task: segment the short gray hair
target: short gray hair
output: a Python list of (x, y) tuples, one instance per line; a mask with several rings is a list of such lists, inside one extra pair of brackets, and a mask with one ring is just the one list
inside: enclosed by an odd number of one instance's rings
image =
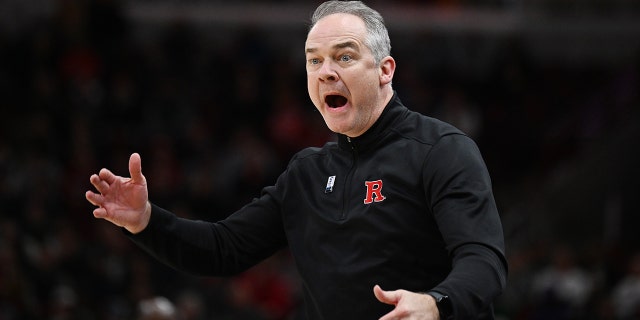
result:
[(329, 15), (339, 13), (351, 14), (360, 18), (364, 21), (367, 33), (365, 44), (371, 51), (377, 64), (384, 58), (390, 55), (391, 47), (389, 35), (382, 16), (376, 11), (372, 9), (360, 1), (328, 1), (321, 4), (315, 11), (312, 16), (310, 30), (321, 19)]

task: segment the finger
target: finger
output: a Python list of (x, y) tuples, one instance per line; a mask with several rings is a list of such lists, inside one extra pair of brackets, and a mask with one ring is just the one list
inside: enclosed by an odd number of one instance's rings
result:
[(102, 219), (106, 218), (107, 214), (107, 210), (101, 207), (93, 210), (93, 214), (95, 218), (102, 218)]
[(109, 184), (104, 180), (102, 180), (99, 176), (94, 174), (90, 177), (90, 181), (92, 185), (96, 188), (97, 191), (103, 194), (107, 192), (109, 188)]
[(130, 156), (129, 163), (129, 170), (132, 181), (137, 184), (144, 184), (144, 176), (142, 175), (141, 166), (141, 158), (139, 154), (138, 153), (134, 153)]
[(376, 297), (379, 301), (388, 304), (396, 305), (399, 299), (399, 294), (395, 291), (383, 291), (379, 285), (375, 285), (373, 290)]
[(101, 169), (98, 175), (99, 175), (99, 179), (100, 178), (110, 185), (116, 181), (116, 175), (114, 174), (109, 170), (105, 168)]
[(102, 196), (91, 191), (87, 191), (85, 194), (86, 199), (92, 204), (96, 206), (101, 206), (104, 201), (104, 199)]

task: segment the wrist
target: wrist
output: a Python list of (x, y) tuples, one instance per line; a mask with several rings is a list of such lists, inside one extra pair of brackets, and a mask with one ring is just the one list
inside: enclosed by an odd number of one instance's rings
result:
[(146, 202), (146, 203), (143, 211), (139, 218), (138, 222), (135, 227), (130, 228), (126, 228), (130, 233), (135, 234), (142, 232), (148, 225), (150, 221), (150, 218), (152, 209), (151, 205), (149, 201)]

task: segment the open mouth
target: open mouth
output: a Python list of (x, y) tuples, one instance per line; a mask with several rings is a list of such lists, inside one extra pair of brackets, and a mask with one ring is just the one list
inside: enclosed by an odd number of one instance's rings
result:
[(344, 96), (338, 95), (329, 95), (325, 97), (325, 101), (327, 105), (331, 108), (339, 108), (344, 106), (347, 104), (347, 100)]

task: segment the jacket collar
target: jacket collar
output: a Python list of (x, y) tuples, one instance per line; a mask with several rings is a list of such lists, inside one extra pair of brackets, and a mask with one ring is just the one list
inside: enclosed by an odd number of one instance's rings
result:
[(403, 105), (395, 91), (389, 102), (385, 107), (379, 118), (376, 121), (364, 134), (354, 138), (350, 138), (342, 134), (338, 134), (338, 144), (341, 149), (348, 150), (352, 150), (360, 152), (369, 148), (379, 141), (380, 135), (386, 132), (397, 118), (407, 110)]

